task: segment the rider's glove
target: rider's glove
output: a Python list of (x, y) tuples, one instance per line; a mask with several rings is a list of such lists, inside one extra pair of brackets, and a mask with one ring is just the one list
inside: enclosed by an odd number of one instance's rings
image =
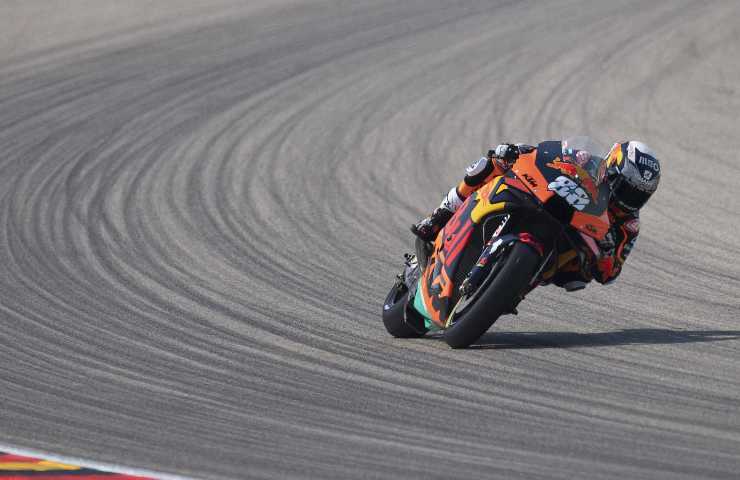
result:
[(489, 151), (489, 157), (495, 160), (505, 168), (510, 168), (513, 163), (518, 159), (519, 154), (519, 150), (517, 146), (512, 144), (500, 144), (494, 149)]

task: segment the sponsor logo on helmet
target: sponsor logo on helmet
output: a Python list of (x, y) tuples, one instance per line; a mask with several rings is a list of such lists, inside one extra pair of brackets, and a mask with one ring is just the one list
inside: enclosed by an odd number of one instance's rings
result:
[(641, 166), (647, 167), (656, 172), (660, 172), (660, 167), (657, 161), (652, 157), (644, 154), (640, 154), (638, 158), (636, 163)]
[(621, 171), (620, 174), (626, 181), (635, 187), (643, 191), (656, 191), (659, 177), (659, 170), (655, 170), (647, 163), (643, 163), (641, 164), (636, 161), (629, 161)]
[[(652, 151), (646, 145), (641, 142), (634, 141), (630, 141), (627, 146), (627, 156), (630, 162), (636, 166), (639, 173), (640, 181), (647, 186), (651, 185), (660, 173), (660, 166), (658, 162), (654, 157)], [(635, 177), (634, 181), (639, 180)]]
[(634, 178), (633, 181), (644, 186), (648, 190), (654, 189), (657, 185), (657, 180), (659, 171), (655, 170), (648, 166), (641, 165), (637, 167), (638, 178)]

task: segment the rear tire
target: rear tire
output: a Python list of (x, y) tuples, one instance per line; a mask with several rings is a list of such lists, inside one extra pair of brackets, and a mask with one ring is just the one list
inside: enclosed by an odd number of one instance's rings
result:
[(397, 338), (421, 338), (426, 332), (415, 329), (408, 324), (406, 318), (406, 310), (408, 301), (409, 291), (405, 284), (397, 282), (391, 290), (386, 298), (383, 308), (383, 322), (386, 329), (391, 335)]
[(493, 324), (503, 314), (511, 312), (519, 301), (519, 297), (527, 288), (541, 262), (541, 258), (533, 248), (526, 244), (516, 242), (504, 259), (498, 260), (505, 262), (494, 277), (486, 279), (479, 289), (478, 297), (461, 312), (457, 313), (458, 304), (452, 312), (454, 324), (444, 331), (444, 339), (451, 348), (466, 348), (479, 339)]

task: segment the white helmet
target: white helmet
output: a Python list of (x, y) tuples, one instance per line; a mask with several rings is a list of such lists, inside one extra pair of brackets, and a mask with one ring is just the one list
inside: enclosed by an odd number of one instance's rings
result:
[(657, 189), (660, 179), (660, 165), (653, 151), (643, 143), (638, 140), (615, 144), (609, 154), (607, 162), (607, 172), (612, 192), (611, 198), (618, 206), (626, 211), (633, 212), (638, 210), (645, 205), (651, 196)]

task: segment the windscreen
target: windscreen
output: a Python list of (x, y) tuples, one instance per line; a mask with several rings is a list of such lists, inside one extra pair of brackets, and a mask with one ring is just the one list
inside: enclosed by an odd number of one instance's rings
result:
[(564, 162), (572, 163), (582, 168), (598, 186), (605, 178), (606, 166), (606, 150), (588, 136), (573, 136), (562, 141), (562, 158)]

